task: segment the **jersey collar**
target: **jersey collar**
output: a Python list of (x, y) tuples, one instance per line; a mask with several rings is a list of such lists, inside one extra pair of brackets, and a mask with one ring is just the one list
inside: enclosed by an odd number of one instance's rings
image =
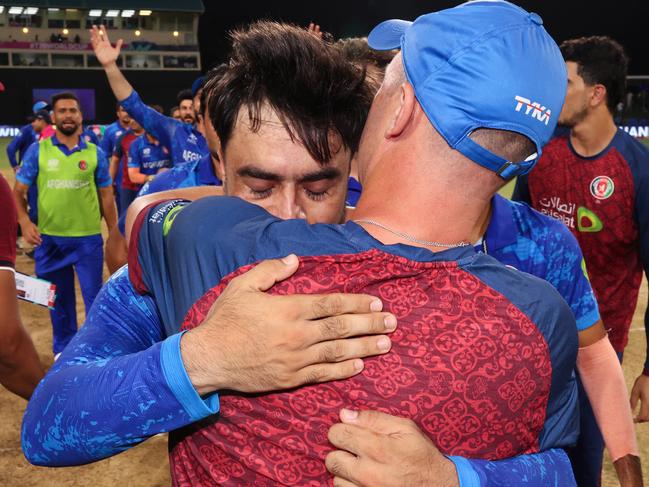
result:
[(51, 135), (52, 144), (57, 147), (67, 156), (75, 152), (83, 150), (87, 148), (87, 145), (82, 135), (79, 137), (79, 141), (77, 145), (70, 150), (66, 145), (61, 143), (56, 136), (56, 134)]
[(514, 220), (511, 204), (503, 197), (497, 194), (491, 200), (492, 209), (490, 221), (484, 236), (486, 243), (487, 251), (503, 248), (516, 242), (517, 238), (516, 226)]

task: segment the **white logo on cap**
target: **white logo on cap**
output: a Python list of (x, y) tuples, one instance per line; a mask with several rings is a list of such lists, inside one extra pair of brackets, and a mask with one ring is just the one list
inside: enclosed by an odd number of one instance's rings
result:
[(516, 112), (520, 112), (524, 104), (525, 106), (525, 115), (531, 115), (532, 118), (535, 118), (541, 122), (544, 122), (546, 126), (550, 119), (551, 114), (551, 110), (546, 108), (546, 107), (537, 102), (531, 102), (531, 100), (517, 95), (515, 98), (517, 102), (515, 109)]

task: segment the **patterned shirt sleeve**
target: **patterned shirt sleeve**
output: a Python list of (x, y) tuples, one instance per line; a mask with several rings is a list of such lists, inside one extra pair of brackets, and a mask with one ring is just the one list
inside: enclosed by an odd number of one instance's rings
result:
[(547, 273), (544, 277), (561, 295), (571, 308), (575, 318), (578, 331), (582, 331), (594, 325), (600, 318), (598, 306), (592, 287), (588, 278), (585, 261), (577, 240), (562, 223), (548, 218), (544, 229), (544, 233), (534, 240), (547, 246), (544, 253), (547, 259)]
[(35, 183), (38, 174), (39, 154), (39, 143), (34, 143), (29, 148), (25, 154), (21, 165), (16, 175), (16, 179), (21, 183), (30, 186)]
[(124, 100), (120, 102), (123, 108), (139, 123), (164, 146), (171, 151), (171, 141), (176, 130), (181, 122), (160, 113), (148, 106), (142, 101), (137, 92), (135, 90)]
[(105, 154), (101, 148), (97, 146), (97, 168), (95, 172), (95, 183), (98, 188), (108, 187), (108, 186), (112, 185), (112, 180), (110, 176), (109, 167), (109, 163), (107, 158)]
[(576, 485), (571, 465), (566, 453), (560, 449), (552, 449), (540, 453), (523, 455), (499, 461), (471, 460), (460, 457), (449, 457), (456, 467), (461, 487), (504, 486), (504, 485), (526, 487), (568, 487)]
[(153, 435), (181, 427), (218, 412), (218, 397), (215, 393), (204, 400), (196, 393), (183, 367), (180, 355), (181, 333), (165, 338), (155, 306), (150, 298), (136, 295), (130, 284), (126, 268), (122, 268), (110, 278), (97, 297), (83, 326), (38, 386), (27, 407), (22, 426), (22, 445), (26, 458), (33, 464), (47, 466), (63, 466), (84, 464), (116, 454), (133, 446)]

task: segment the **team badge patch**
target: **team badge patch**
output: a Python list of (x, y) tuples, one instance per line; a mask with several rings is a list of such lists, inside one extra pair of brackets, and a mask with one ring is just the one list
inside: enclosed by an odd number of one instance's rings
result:
[(83, 171), (85, 171), (87, 168), (87, 164), (85, 160), (81, 160), (78, 164), (79, 169)]
[(590, 191), (593, 197), (599, 200), (603, 200), (609, 198), (613, 194), (614, 190), (614, 183), (612, 179), (606, 176), (599, 176), (594, 178), (590, 184)]

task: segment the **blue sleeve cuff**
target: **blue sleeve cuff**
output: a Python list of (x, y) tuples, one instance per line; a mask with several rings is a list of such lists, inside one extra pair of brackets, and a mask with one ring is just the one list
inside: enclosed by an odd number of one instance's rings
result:
[(459, 456), (448, 456), (447, 458), (454, 463), (457, 473), (460, 487), (480, 487), (480, 479), (476, 471), (471, 464), (470, 460)]
[(185, 331), (171, 336), (163, 341), (161, 349), (161, 363), (163, 372), (167, 383), (172, 392), (190, 417), (192, 421), (197, 421), (215, 413), (219, 411), (219, 397), (217, 393), (212, 394), (203, 399), (197, 393), (188, 376), (181, 358), (180, 347), (180, 340)]
[(589, 328), (595, 324), (595, 323), (601, 319), (598, 309), (596, 309), (578, 318), (576, 322), (578, 331), (580, 332), (585, 330)]

